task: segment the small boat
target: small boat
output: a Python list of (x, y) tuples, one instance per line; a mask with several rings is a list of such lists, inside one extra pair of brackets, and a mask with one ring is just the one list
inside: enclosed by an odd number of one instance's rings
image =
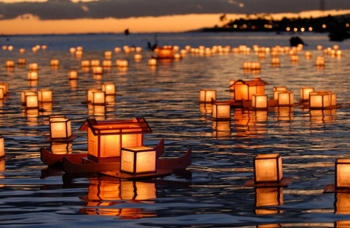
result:
[[(41, 160), (43, 163), (49, 166), (56, 166), (61, 167), (62, 165), (62, 161), (64, 157), (69, 159), (70, 161), (75, 162), (79, 162), (83, 159), (87, 157), (87, 153), (64, 154), (55, 154), (51, 152), (44, 148), (41, 148), (40, 154)], [(157, 158), (159, 158), (164, 152), (164, 139), (161, 139), (157, 146), (155, 148), (157, 152)]]
[[(181, 156), (176, 158), (170, 157), (165, 157), (157, 158), (157, 173), (136, 175), (128, 174), (120, 172), (120, 157), (105, 161), (101, 162), (97, 162), (83, 158), (78, 161), (75, 158), (74, 160), (68, 157), (64, 157), (62, 162), (63, 164), (63, 170), (67, 173), (73, 174), (82, 173), (99, 173), (107, 171), (111, 171), (113, 174), (115, 176), (123, 178), (139, 177), (152, 176), (157, 176), (157, 174), (164, 175), (171, 174), (173, 170), (178, 170), (185, 169), (191, 164), (192, 158), (192, 149), (189, 148), (185, 154)], [(45, 148), (42, 149), (45, 150)]]

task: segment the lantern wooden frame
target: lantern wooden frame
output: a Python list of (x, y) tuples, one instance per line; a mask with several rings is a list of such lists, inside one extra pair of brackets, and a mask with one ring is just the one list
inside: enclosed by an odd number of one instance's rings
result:
[(143, 140), (144, 134), (153, 132), (144, 118), (135, 118), (131, 120), (104, 120), (98, 121), (95, 119), (87, 119), (84, 124), (79, 129), (88, 131), (88, 159), (98, 162), (104, 160), (109, 160), (107, 159), (115, 160), (116, 158), (120, 158), (121, 147), (134, 147), (143, 145)]
[(137, 147), (123, 147), (121, 150), (121, 160), (120, 165), (121, 163), (120, 170), (123, 172), (134, 174), (151, 173), (153, 173), (157, 171), (156, 159), (156, 150), (153, 148), (144, 146), (141, 146)]

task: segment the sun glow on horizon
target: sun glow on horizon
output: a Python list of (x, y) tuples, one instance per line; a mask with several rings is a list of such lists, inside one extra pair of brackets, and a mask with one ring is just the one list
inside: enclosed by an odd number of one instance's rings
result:
[[(41, 20), (37, 17), (30, 14), (26, 14), (10, 20), (0, 20), (1, 34), (4, 35), (44, 34), (56, 34), (79, 33), (122, 33), (126, 29), (133, 33), (164, 32), (183, 32), (207, 27), (211, 27), (223, 25), (219, 20), (220, 14), (195, 14), (153, 17), (145, 17), (118, 19), (114, 18), (98, 19), (81, 19), (59, 20)], [(331, 11), (312, 11), (297, 13), (290, 13), (268, 14), (267, 17), (278, 21), (284, 17), (293, 18), (302, 17), (300, 18), (317, 17), (331, 15), (335, 16), (345, 14), (350, 14), (350, 10), (335, 10)], [(226, 16), (229, 20), (233, 20), (247, 17), (247, 14), (227, 14)], [(248, 16), (251, 18), (262, 16), (259, 14), (256, 14)]]

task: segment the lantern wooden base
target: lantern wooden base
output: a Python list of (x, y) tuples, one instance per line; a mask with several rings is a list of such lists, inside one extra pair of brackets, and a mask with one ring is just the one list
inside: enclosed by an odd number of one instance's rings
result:
[(337, 188), (336, 189), (335, 184), (328, 184), (330, 185), (326, 185), (324, 189), (323, 193), (350, 193), (350, 187), (344, 188)]
[(71, 136), (67, 138), (54, 138), (48, 137), (44, 140), (46, 141), (55, 142), (70, 142), (76, 139), (78, 136), (74, 135)]
[(255, 183), (254, 179), (249, 179), (244, 185), (244, 187), (288, 187), (292, 181), (294, 179), (291, 177), (283, 177), (281, 181), (277, 182), (271, 182)]

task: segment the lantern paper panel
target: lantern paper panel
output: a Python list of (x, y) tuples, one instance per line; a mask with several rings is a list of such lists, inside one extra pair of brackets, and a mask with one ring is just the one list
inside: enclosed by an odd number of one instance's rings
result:
[(105, 92), (101, 91), (94, 91), (96, 92), (92, 92), (92, 99), (91, 103), (94, 104), (105, 104)]
[(136, 174), (152, 172), (156, 172), (156, 151), (155, 149), (150, 147), (141, 146), (139, 147), (127, 147), (122, 148), (121, 153), (121, 171), (129, 173)]
[(36, 94), (29, 94), (31, 95), (27, 95), (25, 96), (25, 100), (26, 108), (38, 108), (39, 104), (38, 97)]
[(254, 178), (256, 183), (267, 182), (279, 182), (281, 181), (283, 177), (282, 162), (282, 158), (280, 154), (258, 154), (254, 159)]
[(248, 85), (244, 83), (245, 82), (239, 80), (234, 83), (234, 96), (235, 100), (247, 100), (249, 99), (248, 92)]
[(336, 163), (335, 164), (335, 179), (336, 183), (335, 184), (336, 188), (350, 188), (350, 159), (337, 159)]
[(335, 203), (335, 213), (338, 214), (350, 214), (350, 193), (335, 193), (336, 198)]
[(278, 93), (285, 91), (288, 91), (287, 87), (283, 86), (275, 86), (273, 89), (273, 98), (274, 100), (278, 100)]
[(102, 86), (102, 91), (104, 91), (106, 95), (114, 95), (116, 94), (116, 90), (115, 85), (114, 83), (104, 83)]
[(52, 90), (50, 89), (42, 89), (38, 91), (38, 98), (39, 102), (52, 102)]
[(216, 100), (216, 90), (207, 89), (203, 89), (201, 90), (200, 91), (200, 102), (205, 103), (211, 103), (212, 101), (213, 100), (211, 99)]
[(229, 104), (213, 104), (212, 107), (213, 107), (212, 112), (212, 118), (215, 119), (230, 119), (231, 115), (231, 108)]

